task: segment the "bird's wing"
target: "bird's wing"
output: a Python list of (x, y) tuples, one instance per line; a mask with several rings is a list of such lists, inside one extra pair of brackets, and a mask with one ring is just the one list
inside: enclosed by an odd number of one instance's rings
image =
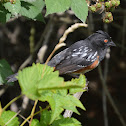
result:
[[(55, 70), (58, 70), (60, 74), (62, 74), (71, 73), (81, 69), (90, 65), (97, 59), (97, 51), (95, 51), (91, 48), (88, 47), (90, 47), (88, 42), (84, 42), (84, 40), (82, 41), (77, 42), (68, 48), (54, 56), (50, 62), (49, 65), (55, 67)], [(54, 65), (51, 65), (52, 64)]]

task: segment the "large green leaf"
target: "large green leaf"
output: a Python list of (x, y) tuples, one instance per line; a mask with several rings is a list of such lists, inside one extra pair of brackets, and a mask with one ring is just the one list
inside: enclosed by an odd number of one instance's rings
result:
[(10, 19), (11, 15), (11, 13), (5, 9), (2, 5), (1, 3), (0, 6), (0, 23), (5, 23)]
[[(68, 89), (78, 88), (79, 92), (84, 86), (84, 78), (81, 74), (80, 80), (65, 82), (64, 82), (63, 78), (59, 77), (59, 75), (57, 71), (53, 72), (53, 68), (50, 67), (46, 65), (46, 66), (43, 64), (38, 64), (40, 63), (36, 64), (34, 64), (30, 67), (24, 69), (22, 72), (20, 70), (18, 77), (19, 83), (21, 87), (22, 93), (26, 95), (30, 98), (34, 100), (38, 99), (39, 100), (45, 102), (43, 101), (47, 101), (50, 104), (52, 112), (51, 117), (50, 123), (52, 123), (61, 113), (64, 109), (72, 110), (74, 112), (78, 114), (80, 114), (79, 113), (76, 108), (77, 107), (81, 107), (84, 111), (85, 109), (79, 100), (72, 96), (72, 95), (68, 94)], [(71, 94), (74, 92), (76, 91), (71, 91)]]
[(20, 0), (16, 0), (16, 3), (14, 4), (9, 3), (11, 2), (7, 2), (3, 4), (4, 6), (12, 15), (17, 16), (21, 8), (21, 4)]
[(54, 91), (50, 92), (46, 91), (43, 91), (39, 100), (44, 101), (48, 101), (51, 107), (52, 113), (50, 123), (51, 123), (61, 114), (64, 109), (72, 110), (74, 112), (78, 114), (79, 114), (79, 113), (76, 108), (76, 106), (81, 108), (81, 109), (85, 110), (85, 109), (81, 102), (77, 99), (71, 95), (68, 95), (68, 94), (65, 96), (61, 94), (57, 91), (56, 92)]
[[(3, 59), (4, 60), (0, 60), (0, 85), (7, 82), (6, 78), (10, 75), (13, 74), (13, 73), (10, 66), (7, 61)], [(12, 84), (14, 83), (9, 83)]]
[(83, 22), (85, 22), (88, 15), (88, 7), (86, 1), (87, 0), (71, 0), (71, 8), (74, 12), (77, 17)]
[(31, 125), (32, 126), (42, 126), (39, 122), (39, 120), (35, 119), (33, 119)]
[(65, 118), (62, 116), (60, 116), (60, 119), (55, 120), (52, 124), (52, 126), (81, 126), (81, 124), (77, 119), (73, 118)]
[(51, 111), (43, 110), (45, 111), (42, 111), (40, 118), (40, 122), (41, 126), (48, 126), (50, 122), (51, 118)]
[[(78, 78), (73, 79), (72, 78), (71, 83), (74, 83), (78, 85), (79, 87), (79, 85), (82, 86), (82, 84), (85, 89), (86, 87), (86, 79), (84, 75), (80, 75), (80, 77)], [(82, 92), (87, 91), (81, 88), (71, 88), (70, 90), (69, 88), (69, 93), (72, 94), (74, 94), (78, 92)]]
[(25, 68), (22, 72), (20, 71), (19, 70), (18, 78), (21, 89), (23, 94), (27, 95), (28, 97), (34, 100), (38, 99), (40, 96), (38, 92), (37, 83), (39, 79), (40, 81), (42, 74), (42, 68), (44, 67), (41, 67), (41, 64), (37, 64), (36, 66), (34, 63), (32, 67)]
[(21, 2), (21, 9), (19, 13), (24, 16), (28, 18), (34, 19), (35, 20), (44, 21), (43, 16), (41, 12), (44, 6), (44, 4), (43, 0), (38, 0), (34, 2), (26, 2), (23, 0)]
[(0, 117), (0, 126), (19, 126), (19, 124), (18, 117), (16, 117), (16, 113), (11, 111), (6, 111), (2, 112), (2, 115)]
[(47, 8), (46, 15), (54, 13), (63, 12), (69, 9), (71, 4), (71, 0), (45, 0), (46, 8)]
[[(65, 118), (61, 115), (60, 115), (56, 118), (57, 119), (53, 121), (55, 122), (52, 122), (51, 126), (81, 126), (81, 123), (77, 120), (74, 118)], [(42, 112), (40, 118), (40, 122), (41, 126), (49, 126), (50, 125), (50, 121), (52, 113), (52, 111), (49, 111), (45, 110), (43, 111)]]
[[(76, 83), (75, 83), (68, 81), (70, 82), (64, 82), (64, 80), (61, 76), (60, 78), (59, 75), (58, 71), (53, 72), (53, 68), (52, 68), (48, 66), (45, 67), (45, 65), (39, 64), (33, 64), (33, 66), (31, 67), (26, 68), (21, 72), (20, 70), (18, 77), (19, 83), (21, 87), (22, 91), (22, 93), (26, 95), (30, 98), (34, 100), (36, 99), (40, 99), (38, 98), (41, 97), (41, 93), (43, 93), (43, 90), (49, 90), (47, 91), (51, 90), (62, 89), (62, 94), (63, 92), (64, 94), (64, 90), (63, 89), (76, 88), (80, 88), (81, 90), (84, 86), (84, 84), (80, 85), (79, 85)], [(44, 73), (43, 71), (44, 69)]]

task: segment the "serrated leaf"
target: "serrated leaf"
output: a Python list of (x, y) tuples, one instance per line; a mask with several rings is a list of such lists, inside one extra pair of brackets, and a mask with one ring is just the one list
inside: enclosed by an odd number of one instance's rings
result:
[(38, 0), (22, 0), (20, 1), (30, 2), (31, 3), (36, 1)]
[[(55, 119), (57, 120), (53, 120), (55, 121), (50, 125), (53, 126), (81, 126), (81, 123), (77, 120), (74, 118), (65, 118), (61, 115), (60, 115)], [(46, 110), (42, 111), (40, 118), (40, 122), (41, 126), (48, 126), (49, 125), (52, 113), (52, 111), (49, 111)]]
[(19, 83), (23, 94), (24, 94), (30, 98), (34, 100), (38, 99), (40, 96), (38, 92), (37, 85), (38, 80), (40, 80), (42, 75), (42, 70), (43, 66), (40, 65), (42, 64), (36, 64), (38, 65), (33, 64), (32, 67), (29, 67), (22, 70), (24, 71), (19, 71), (18, 78)]
[(38, 0), (34, 2), (28, 2), (22, 1), (21, 4), (21, 9), (19, 13), (24, 16), (28, 18), (35, 19), (33, 20), (43, 21), (44, 22), (43, 16), (41, 12), (44, 6), (44, 2), (42, 0)]
[[(22, 91), (22, 93), (26, 95), (30, 98), (34, 100), (39, 99), (40, 96), (41, 98), (41, 92), (42, 94), (43, 90), (51, 90), (62, 89), (62, 95), (63, 93), (67, 94), (65, 93), (68, 91), (63, 89), (75, 88), (77, 87), (81, 89), (83, 86), (84, 85), (79, 85), (72, 83), (68, 82), (70, 83), (65, 83), (63, 78), (59, 77), (59, 75), (58, 71), (53, 72), (53, 68), (52, 68), (48, 66), (45, 67), (45, 65), (39, 64), (33, 64), (33, 66), (31, 67), (26, 68), (21, 72), (20, 70), (18, 77), (19, 83), (21, 87)], [(45, 69), (44, 72), (43, 74), (43, 69)]]
[(48, 90), (54, 88), (55, 88), (55, 89), (59, 87), (60, 88), (62, 86), (64, 86), (64, 79), (61, 77), (59, 77), (59, 72), (57, 71), (55, 72), (51, 72), (53, 73), (48, 74), (48, 78), (47, 76), (43, 76), (43, 77), (38, 83), (38, 89), (41, 90), (39, 89), (43, 90), (42, 89)]
[(41, 95), (41, 98), (38, 100), (43, 101), (48, 101), (51, 107), (52, 112), (51, 117), (50, 123), (52, 123), (55, 119), (55, 118), (59, 116), (60, 112), (61, 114), (63, 110), (64, 110), (61, 103), (60, 104), (60, 99), (57, 98), (59, 98), (58, 94), (54, 91), (54, 92), (43, 91)]
[(2, 114), (0, 118), (0, 126), (6, 126), (4, 125), (9, 126), (19, 126), (19, 124), (18, 117), (13, 117), (17, 114), (15, 112), (9, 111), (5, 111), (3, 112), (2, 113)]
[[(10, 75), (13, 74), (13, 73), (10, 66), (7, 61), (3, 59), (4, 60), (0, 60), (0, 85), (2, 85), (2, 84), (7, 82), (6, 78)], [(8, 84), (12, 84), (14, 83), (10, 83)]]
[(11, 15), (11, 13), (8, 13), (10, 12), (6, 10), (2, 5), (1, 3), (0, 6), (0, 23), (5, 23), (10, 19)]
[(39, 122), (39, 120), (35, 119), (33, 119), (31, 125), (32, 126), (41, 126)]
[(50, 122), (51, 118), (51, 111), (43, 110), (45, 111), (42, 111), (40, 118), (40, 122), (41, 126), (48, 126)]
[(12, 15), (17, 16), (21, 8), (21, 4), (20, 0), (16, 0), (16, 3), (15, 4), (11, 4), (11, 2), (7, 2), (3, 4), (4, 6)]
[(61, 12), (63, 12), (69, 9), (69, 8), (71, 4), (71, 0), (54, 0), (56, 1), (52, 0), (45, 0), (46, 7), (47, 9), (46, 16), (49, 14)]
[(85, 110), (84, 106), (82, 104), (79, 100), (74, 97), (70, 95), (66, 95), (66, 96), (59, 94), (61, 93), (51, 91), (53, 92), (51, 93), (50, 91), (50, 93), (46, 91), (43, 91), (42, 95), (41, 93), (41, 98), (38, 100), (43, 101), (48, 101), (51, 107), (52, 113), (50, 123), (51, 123), (61, 114), (64, 109), (72, 110), (74, 112), (78, 114), (79, 114), (79, 113), (76, 108), (76, 106), (81, 108), (81, 109)]
[(74, 94), (78, 92), (82, 92), (87, 91), (82, 89), (85, 87), (86, 87), (86, 79), (84, 75), (80, 75), (79, 78), (72, 79), (71, 82), (72, 83), (74, 83), (78, 85), (79, 87), (79, 85), (84, 87), (82, 88), (71, 88), (69, 91), (70, 94)]
[[(61, 77), (58, 77), (58, 74), (59, 75), (57, 71), (53, 72), (53, 68), (52, 68), (48, 66), (44, 67), (46, 66), (42, 64), (34, 64), (30, 67), (26, 68), (21, 72), (19, 72), (18, 78), (20, 86), (21, 86), (22, 93), (26, 95), (30, 98), (34, 100), (38, 99), (39, 100), (45, 102), (43, 101), (47, 101), (50, 104), (52, 112), (50, 123), (52, 123), (61, 113), (64, 109), (72, 110), (74, 112), (78, 114), (80, 114), (79, 113), (76, 108), (76, 106), (81, 108), (85, 110), (85, 109), (79, 100), (72, 96), (73, 95), (68, 95), (67, 92), (69, 88), (75, 88), (75, 86), (79, 88), (83, 88), (83, 84), (78, 86), (77, 85), (76, 83), (71, 83), (69, 82), (68, 86), (63, 83), (65, 83)], [(56, 87), (57, 85), (58, 89)], [(44, 73), (43, 71), (44, 69)]]
[(81, 126), (81, 123), (77, 120), (74, 118), (65, 118), (62, 116), (60, 116), (60, 119), (55, 120), (52, 124), (52, 126)]
[(84, 88), (84, 81), (82, 84), (82, 81), (80, 84), (79, 80), (81, 81), (82, 80), (82, 76), (80, 79), (79, 78), (77, 83), (77, 81), (70, 81), (64, 82), (64, 79), (61, 77), (59, 77), (59, 73), (60, 72), (57, 71), (53, 72), (49, 74), (48, 73), (48, 78), (47, 76), (43, 76), (43, 77), (38, 83), (38, 89), (40, 94), (43, 90), (61, 89), (70, 89), (68, 88), (72, 89), (76, 89), (77, 87), (78, 91), (83, 91), (82, 88)]
[[(40, 95), (40, 91), (41, 92), (38, 87), (40, 83), (40, 80), (41, 82), (44, 78), (48, 78), (44, 80), (43, 83), (41, 83), (43, 86), (46, 85), (46, 82), (47, 84), (50, 78), (48, 79), (49, 76), (52, 75), (52, 74), (57, 75), (55, 79), (54, 78), (55, 81), (53, 81), (53, 78), (51, 78), (52, 82), (51, 84), (54, 85), (53, 82), (54, 84), (56, 80), (55, 80), (57, 77), (57, 81), (58, 79), (60, 80), (59, 83), (60, 83), (61, 80), (61, 84), (63, 81), (63, 79), (60, 79), (59, 78), (57, 73), (55, 74), (55, 72), (53, 72), (53, 68), (52, 68), (48, 66), (44, 67), (46, 66), (42, 64), (37, 63), (39, 64), (34, 65), (36, 64), (34, 64), (30, 67), (28, 67), (19, 72), (18, 78), (20, 86), (21, 86), (22, 92), (22, 93), (26, 95), (30, 98), (34, 100), (39, 99)], [(50, 85), (47, 85), (48, 88), (50, 88)], [(43, 71), (44, 69), (44, 73)]]
[(74, 12), (77, 17), (83, 22), (85, 22), (88, 15), (88, 7), (86, 1), (87, 0), (71, 0), (71, 8)]

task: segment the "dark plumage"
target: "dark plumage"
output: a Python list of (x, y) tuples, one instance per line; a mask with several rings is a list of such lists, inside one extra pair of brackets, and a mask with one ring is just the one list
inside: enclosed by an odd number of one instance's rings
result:
[[(100, 30), (99, 31), (95, 31), (97, 32), (91, 35), (87, 38), (84, 40), (79, 41), (73, 44), (68, 48), (66, 49), (54, 56), (48, 64), (50, 66), (55, 67), (55, 70), (58, 70), (60, 74), (63, 74), (75, 72), (83, 68), (90, 66), (97, 58), (99, 55), (99, 61), (98, 63), (103, 60), (106, 54), (106, 50), (111, 46), (115, 46), (115, 45), (112, 41), (110, 37), (107, 33)], [(104, 42), (105, 39), (108, 42)]]

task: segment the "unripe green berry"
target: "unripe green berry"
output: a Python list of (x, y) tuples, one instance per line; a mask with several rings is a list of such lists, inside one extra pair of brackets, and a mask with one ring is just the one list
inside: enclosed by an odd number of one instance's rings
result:
[(101, 8), (102, 4), (101, 3), (97, 3), (96, 6), (97, 8)]
[(120, 1), (118, 0), (116, 1), (116, 5), (114, 6), (119, 6), (120, 5)]
[(100, 2), (104, 2), (104, 0), (99, 0)]
[(105, 7), (108, 8), (110, 7), (110, 3), (109, 2), (105, 2)]
[(104, 21), (105, 23), (109, 23), (110, 22), (109, 19), (105, 19)]
[(107, 16), (108, 18), (112, 17), (112, 13), (110, 12), (108, 12)]
[(116, 1), (114, 0), (111, 1), (112, 6), (115, 6), (116, 5)]
[(92, 12), (96, 12), (96, 7), (95, 6), (91, 6), (90, 9)]

